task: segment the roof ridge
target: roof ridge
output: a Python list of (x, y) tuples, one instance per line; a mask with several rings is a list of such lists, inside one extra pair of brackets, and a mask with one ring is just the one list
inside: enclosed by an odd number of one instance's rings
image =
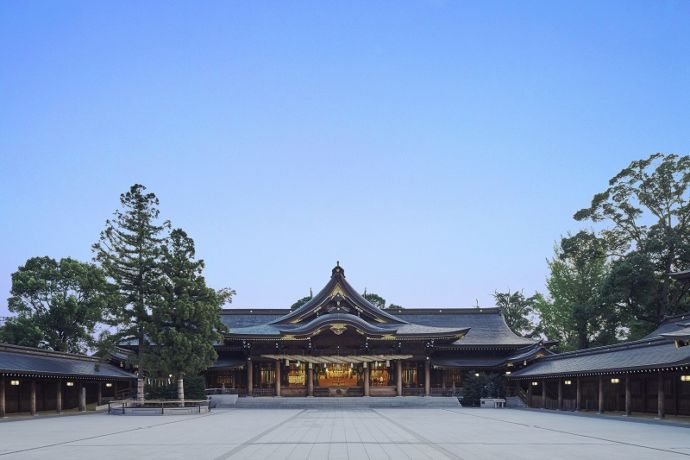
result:
[(0, 343), (0, 351), (15, 353), (29, 354), (47, 357), (58, 357), (68, 359), (93, 362), (98, 362), (101, 360), (96, 357), (66, 352), (23, 346), (5, 343)]
[(555, 360), (561, 357), (565, 358), (570, 357), (603, 353), (615, 349), (628, 349), (639, 348), (643, 346), (652, 344), (656, 342), (661, 343), (665, 343), (669, 342), (669, 339), (659, 336), (655, 337), (628, 342), (619, 343), (584, 349), (574, 350), (556, 354), (544, 358), (544, 360)]

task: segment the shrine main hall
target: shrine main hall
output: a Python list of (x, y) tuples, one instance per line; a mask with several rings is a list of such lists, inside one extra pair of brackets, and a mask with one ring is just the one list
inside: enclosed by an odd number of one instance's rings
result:
[(452, 396), (460, 394), (463, 383), (468, 375), (483, 372), (509, 373), (549, 353), (542, 343), (518, 336), (510, 330), (498, 308), (381, 309), (371, 304), (347, 282), (343, 268), (338, 264), (332, 271), (330, 279), (323, 289), (306, 303), (295, 309), (225, 309), (220, 317), (229, 330), (222, 345), (217, 347), (219, 358), (206, 373), (207, 387), (254, 396)]

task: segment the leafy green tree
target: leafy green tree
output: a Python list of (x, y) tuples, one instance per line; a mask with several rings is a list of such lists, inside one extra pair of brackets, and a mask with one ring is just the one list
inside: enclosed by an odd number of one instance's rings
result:
[(548, 262), (551, 276), (546, 280), (550, 298), (536, 297), (533, 305), (540, 317), (541, 327), (548, 339), (559, 340), (562, 349), (588, 348), (589, 346), (615, 342), (619, 325), (619, 313), (603, 303), (601, 293), (603, 284), (608, 272), (605, 242), (591, 233), (582, 231), (575, 235), (563, 238), (554, 258)]
[(379, 295), (375, 293), (369, 293), (365, 291), (363, 295), (364, 298), (373, 305), (380, 309), (382, 309), (386, 307), (386, 300)]
[(113, 342), (126, 341), (137, 344), (138, 385), (137, 396), (141, 403), (144, 395), (144, 378), (149, 364), (146, 360), (149, 342), (146, 332), (150, 326), (152, 309), (161, 302), (163, 275), (161, 267), (162, 245), (166, 238), (170, 222), (159, 222), (159, 199), (152, 193), (145, 193), (146, 188), (142, 185), (136, 184), (120, 196), (121, 209), (115, 210), (113, 218), (106, 221), (105, 229), (101, 233), (99, 241), (93, 245), (94, 256), (118, 290), (123, 301), (112, 304), (110, 311), (110, 324), (117, 328)]
[(32, 257), (12, 275), (11, 296), (8, 301), (9, 310), (18, 316), (7, 321), (3, 335), (5, 341), (16, 344), (46, 348), (58, 351), (80, 353), (93, 345), (93, 335), (97, 326), (102, 320), (105, 309), (115, 298), (103, 271), (96, 266), (69, 258), (64, 258), (57, 261), (49, 257)]
[(535, 313), (534, 308), (535, 302), (538, 298), (536, 294), (530, 297), (525, 297), (523, 291), (509, 292), (501, 292), (495, 291), (493, 295), (496, 304), (500, 309), (506, 322), (512, 331), (519, 335), (526, 337), (533, 337), (538, 331), (537, 326), (534, 322)]
[[(600, 232), (607, 244), (611, 255), (617, 263), (613, 273), (615, 277), (607, 288), (608, 300), (628, 307), (638, 322), (647, 322), (647, 331), (659, 324), (665, 316), (682, 312), (688, 308), (688, 285), (678, 283), (669, 277), (670, 272), (690, 268), (690, 156), (657, 153), (644, 160), (634, 161), (609, 181), (609, 188), (595, 195), (589, 207), (578, 211), (573, 217), (580, 221), (605, 222), (611, 225)], [(630, 288), (635, 276), (642, 276), (645, 292), (640, 292), (639, 286), (634, 294)], [(654, 283), (650, 278), (650, 267), (654, 273)], [(622, 281), (622, 286), (615, 286), (615, 280)], [(620, 298), (614, 299), (616, 293), (620, 294)]]
[(146, 331), (151, 343), (148, 357), (155, 363), (157, 370), (165, 374), (171, 374), (177, 377), (179, 399), (184, 399), (183, 379), (185, 375), (195, 375), (204, 370), (218, 358), (213, 344), (222, 342), (223, 338), (221, 332), (226, 329), (220, 319), (220, 311), (222, 304), (230, 301), (234, 291), (227, 289), (216, 291), (206, 286), (202, 273), (204, 266), (203, 260), (195, 260), (195, 242), (181, 229), (174, 229), (163, 248), (161, 265), (164, 280), (161, 301), (152, 311), (151, 318)]
[(294, 303), (291, 305), (290, 309), (294, 311), (295, 310), (299, 308), (303, 305), (310, 301), (313, 297), (313, 295), (311, 289), (310, 290), (310, 294), (298, 300)]
[(36, 348), (41, 347), (44, 337), (41, 327), (31, 318), (24, 316), (16, 316), (7, 319), (2, 327), (0, 327), (0, 343), (8, 343), (23, 346)]

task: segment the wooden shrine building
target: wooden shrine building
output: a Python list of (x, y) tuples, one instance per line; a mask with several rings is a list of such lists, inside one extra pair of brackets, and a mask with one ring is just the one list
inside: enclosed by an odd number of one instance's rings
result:
[[(690, 313), (665, 318), (656, 330), (640, 340), (564, 353), (545, 357), (510, 375), (511, 380), (519, 382), (523, 397), (529, 406), (561, 410), (590, 410), (602, 413), (606, 411), (622, 412), (628, 415), (634, 412), (655, 414), (662, 419), (666, 414), (690, 416)], [(670, 275), (681, 281), (690, 282), (690, 270)]]
[(540, 342), (517, 336), (508, 328), (498, 308), (407, 309), (390, 310), (377, 308), (360, 295), (346, 280), (343, 268), (338, 265), (333, 269), (327, 285), (308, 302), (293, 311), (286, 309), (226, 309), (221, 317), (229, 330), (222, 345), (218, 346), (219, 360), (206, 372), (207, 386), (244, 395), (263, 396), (388, 396), (451, 395), (458, 394), (468, 373), (483, 371), (505, 373), (549, 353)]
[(6, 344), (0, 344), (0, 417), (13, 413), (24, 413), (35, 415), (40, 411), (52, 411), (60, 413), (64, 410), (75, 409), (85, 411), (88, 404), (96, 403), (105, 398), (114, 399), (117, 393), (131, 388), (136, 376), (124, 370), (91, 357)]

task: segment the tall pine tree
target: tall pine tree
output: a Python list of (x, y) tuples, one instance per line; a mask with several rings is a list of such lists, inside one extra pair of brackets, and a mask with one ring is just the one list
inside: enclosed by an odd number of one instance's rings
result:
[(155, 360), (160, 371), (177, 377), (178, 398), (184, 400), (183, 376), (188, 375), (195, 375), (204, 370), (218, 358), (213, 345), (223, 340), (221, 332), (226, 329), (220, 320), (220, 311), (221, 305), (231, 300), (234, 291), (227, 289), (215, 290), (207, 287), (202, 273), (204, 266), (203, 260), (195, 260), (195, 243), (182, 229), (174, 229), (162, 250), (161, 265), (163, 277), (161, 303), (153, 310), (147, 334), (151, 341), (150, 356)]
[(128, 192), (120, 195), (121, 209), (115, 211), (113, 218), (106, 221), (105, 229), (101, 233), (99, 241), (93, 245), (95, 257), (119, 291), (122, 302), (116, 302), (111, 306), (110, 315), (111, 324), (116, 327), (115, 341), (129, 340), (137, 343), (137, 358), (138, 372), (137, 399), (142, 403), (144, 396), (144, 379), (150, 363), (147, 359), (149, 340), (146, 332), (150, 329), (153, 307), (160, 304), (163, 277), (161, 268), (162, 246), (170, 226), (169, 222), (159, 222), (158, 198), (152, 193), (145, 193), (146, 187), (135, 183)]

